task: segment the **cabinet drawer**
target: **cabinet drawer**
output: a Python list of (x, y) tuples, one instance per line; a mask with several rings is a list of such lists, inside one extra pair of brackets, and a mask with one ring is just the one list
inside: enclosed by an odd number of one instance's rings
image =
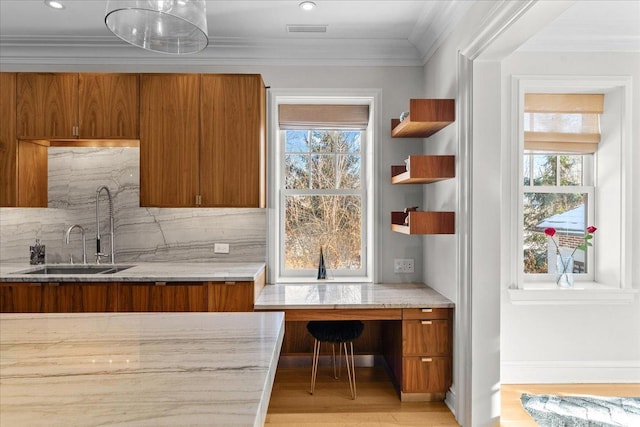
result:
[(449, 319), (450, 315), (451, 309), (447, 308), (418, 308), (416, 309), (403, 309), (403, 319)]
[(403, 392), (408, 393), (445, 393), (451, 384), (452, 376), (451, 357), (405, 357), (403, 360)]
[(432, 356), (447, 356), (451, 354), (451, 336), (448, 320), (437, 319), (433, 320), (403, 320), (403, 355), (408, 355), (421, 356), (425, 355)]

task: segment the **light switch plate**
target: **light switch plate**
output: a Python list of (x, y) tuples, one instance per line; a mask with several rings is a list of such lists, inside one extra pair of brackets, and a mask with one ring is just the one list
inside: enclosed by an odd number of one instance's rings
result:
[(214, 246), (214, 253), (219, 253), (228, 254), (229, 252), (229, 244), (227, 243), (215, 243)]

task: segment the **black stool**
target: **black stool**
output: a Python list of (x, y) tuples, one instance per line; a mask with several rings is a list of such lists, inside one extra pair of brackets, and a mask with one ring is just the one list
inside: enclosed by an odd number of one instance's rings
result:
[[(346, 366), (352, 398), (356, 399), (355, 371), (353, 345), (353, 340), (357, 339), (362, 333), (364, 326), (363, 322), (357, 320), (353, 321), (310, 321), (307, 325), (307, 329), (314, 338), (314, 349), (312, 369), (311, 389), (309, 393), (313, 394), (316, 380), (321, 342), (330, 342), (332, 345), (334, 378), (339, 378), (340, 370), (336, 376), (336, 368), (335, 343), (339, 343), (340, 358), (344, 347)], [(349, 360), (349, 353), (347, 343), (350, 343), (350, 356), (351, 360)]]

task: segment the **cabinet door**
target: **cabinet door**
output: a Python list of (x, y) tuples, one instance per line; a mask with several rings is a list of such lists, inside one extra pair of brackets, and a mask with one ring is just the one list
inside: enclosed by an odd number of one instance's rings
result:
[(265, 87), (260, 75), (236, 75), (210, 74), (202, 75), (201, 104), (201, 124), (202, 128), (200, 174), (200, 192), (203, 206), (218, 207), (265, 207)]
[(0, 73), (0, 207), (15, 207), (17, 202), (17, 150), (16, 121), (16, 73)]
[(137, 74), (104, 74), (82, 73), (79, 76), (79, 138), (122, 139), (137, 139), (139, 135), (139, 87)]
[(445, 357), (405, 357), (403, 360), (403, 384), (402, 391), (406, 393), (418, 392), (423, 393), (446, 393), (452, 382), (451, 371), (451, 356)]
[(198, 188), (199, 160), (199, 98), (200, 76), (196, 74), (143, 74), (140, 78), (140, 205), (144, 207), (187, 207), (194, 206)]
[(184, 282), (176, 282), (174, 283), (121, 283), (119, 287), (118, 300), (118, 311), (125, 312), (207, 312), (207, 287), (205, 283), (197, 282), (192, 283)]
[(434, 320), (404, 320), (402, 333), (403, 337), (403, 353), (406, 357), (408, 355), (421, 356), (425, 355), (432, 356), (447, 356), (451, 354), (451, 339), (449, 321), (442, 319), (436, 319)]
[(116, 285), (112, 283), (88, 283), (68, 282), (70, 283), (50, 284), (44, 285), (44, 295), (43, 310), (47, 313), (65, 313), (88, 312), (112, 312), (116, 310), (116, 301), (117, 294), (115, 290)]
[(18, 146), (17, 167), (18, 171), (17, 200), (17, 206), (22, 207), (48, 207), (48, 148), (45, 141), (19, 141)]
[(253, 282), (240, 282), (226, 283), (222, 282), (216, 283), (209, 283), (208, 298), (209, 302), (208, 307), (209, 311), (220, 312), (249, 312), (253, 311), (254, 286)]
[(17, 129), (18, 139), (54, 139), (77, 138), (73, 129), (77, 127), (78, 105), (78, 73), (17, 73)]
[(0, 312), (5, 313), (38, 313), (43, 311), (43, 297), (42, 299), (43, 287), (41, 283), (0, 283)]

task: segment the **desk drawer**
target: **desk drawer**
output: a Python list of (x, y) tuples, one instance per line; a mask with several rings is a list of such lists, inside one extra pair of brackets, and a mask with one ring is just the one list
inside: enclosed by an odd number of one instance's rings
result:
[(416, 309), (403, 309), (403, 319), (449, 319), (450, 315), (451, 309), (445, 308), (418, 308)]
[(451, 384), (452, 378), (451, 357), (405, 357), (403, 360), (403, 387), (402, 392), (407, 393), (443, 393), (447, 391)]
[(449, 356), (451, 353), (451, 337), (448, 320), (437, 319), (433, 320), (403, 320), (403, 356), (421, 356), (425, 355), (432, 356)]

